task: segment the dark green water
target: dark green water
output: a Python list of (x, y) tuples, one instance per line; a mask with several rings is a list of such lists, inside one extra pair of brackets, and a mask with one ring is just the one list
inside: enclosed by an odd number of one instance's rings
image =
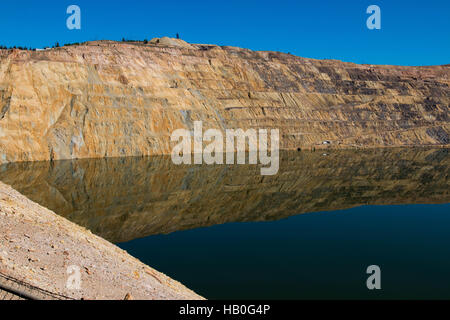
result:
[[(0, 166), (0, 179), (28, 197), (113, 242), (144, 262), (179, 281), (207, 298), (256, 299), (370, 298), (379, 299), (403, 298), (450, 299), (450, 157), (447, 149), (394, 149), (389, 150), (341, 151), (316, 152), (282, 153), (279, 173), (275, 176), (260, 176), (260, 169), (254, 165), (208, 166), (176, 166), (166, 157), (105, 159), (12, 164)], [(370, 265), (380, 265), (382, 290), (368, 290), (366, 286), (366, 268)]]
[[(275, 222), (249, 223), (235, 223), (179, 232), (168, 235), (158, 235), (123, 243), (121, 247), (156, 268), (181, 281), (190, 288), (209, 298), (250, 299), (254, 298), (271, 299), (353, 298), (357, 299), (424, 298), (435, 299), (450, 298), (450, 204), (435, 205), (365, 206), (347, 210), (306, 214)], [(381, 267), (381, 291), (369, 291), (366, 286), (366, 268), (373, 263)]]

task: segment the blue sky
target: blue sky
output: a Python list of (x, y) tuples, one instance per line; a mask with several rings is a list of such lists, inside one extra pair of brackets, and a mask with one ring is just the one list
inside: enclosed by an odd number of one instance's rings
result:
[[(38, 47), (51, 46), (57, 41), (63, 43), (105, 39), (119, 40), (125, 38), (142, 39), (180, 34), (181, 38), (189, 42), (239, 46), (257, 50), (268, 50), (286, 52), (305, 57), (320, 58), (330, 58), (360, 63), (408, 65), (450, 64), (450, 0), (407, 0), (355, 0), (337, 1), (325, 0), (303, 1), (299, 0), (257, 1), (234, 0), (220, 1), (186, 1), (104, 0), (40, 1), (33, 0), (11, 1), (2, 0), (0, 6), (0, 44), (8, 46), (27, 46)], [(82, 30), (68, 30), (66, 26), (66, 8), (72, 4), (77, 4), (81, 9)], [(366, 8), (374, 3), (381, 8), (381, 30), (369, 30), (366, 26)]]

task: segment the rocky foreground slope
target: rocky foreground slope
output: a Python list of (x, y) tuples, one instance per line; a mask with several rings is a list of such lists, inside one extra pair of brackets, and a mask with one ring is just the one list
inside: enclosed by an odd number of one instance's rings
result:
[[(85, 229), (61, 217), (31, 201), (10, 187), (0, 182), (0, 273), (55, 294), (74, 299), (123, 299), (128, 296), (137, 299), (204, 299), (192, 291), (161, 273), (147, 266), (114, 245), (94, 235)], [(80, 279), (79, 285), (70, 279), (79, 271)]]
[(361, 65), (329, 60), (318, 61), (275, 52), (257, 52), (239, 48), (188, 44), (182, 41), (159, 39), (148, 44), (102, 41), (41, 51), (0, 50), (0, 162), (98, 157), (129, 156), (171, 153), (170, 135), (177, 128), (192, 128), (194, 120), (202, 120), (205, 128), (280, 128), (281, 148), (311, 148), (326, 141), (337, 147), (362, 147), (428, 145), (450, 145), (449, 107), (450, 103), (450, 66), (412, 67)]

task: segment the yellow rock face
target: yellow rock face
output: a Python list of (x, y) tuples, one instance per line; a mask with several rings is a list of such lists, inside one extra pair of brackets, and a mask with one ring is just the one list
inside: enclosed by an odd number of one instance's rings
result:
[(202, 120), (204, 129), (249, 128), (278, 128), (280, 132), (280, 147), (285, 149), (317, 147), (328, 141), (335, 147), (363, 147), (425, 145), (450, 145), (449, 107), (450, 103), (450, 66), (408, 67), (361, 65), (327, 60), (321, 61), (272, 52), (256, 52), (240, 48), (190, 44), (165, 39), (157, 43), (121, 43), (109, 41), (95, 42), (43, 51), (0, 50), (0, 162), (149, 155), (171, 153), (170, 134), (178, 128), (192, 129), (194, 120)]

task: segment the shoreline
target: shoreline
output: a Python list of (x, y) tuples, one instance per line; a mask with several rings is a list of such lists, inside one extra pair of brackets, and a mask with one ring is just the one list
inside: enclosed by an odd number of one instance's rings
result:
[[(413, 148), (422, 149), (450, 149), (450, 145), (446, 144), (436, 145), (401, 145), (381, 146), (369, 145), (357, 146), (324, 144), (319, 144), (317, 145), (295, 148), (281, 148), (276, 151), (281, 152), (311, 152), (328, 150), (333, 151), (368, 150), (381, 149), (379, 150), (388, 149), (415, 149)], [(163, 157), (167, 157), (171, 156), (171, 153), (156, 153), (154, 154), (126, 155), (124, 156), (113, 156), (83, 157), (73, 158), (51, 159), (27, 160), (3, 161), (0, 157), (0, 166), (17, 163), (53, 162), (79, 160), (109, 159), (128, 158), (140, 158)], [(246, 148), (245, 153), (249, 152)], [(191, 153), (192, 157), (195, 153)]]
[[(141, 300), (200, 300), (204, 299), (178, 282), (144, 264), (113, 244), (30, 200), (8, 185), (0, 182), (0, 273), (34, 287), (42, 289), (56, 295), (72, 299), (97, 300), (122, 300), (126, 297)], [(79, 267), (81, 279), (80, 290), (67, 288), (68, 277), (75, 273), (70, 273), (70, 265)]]

